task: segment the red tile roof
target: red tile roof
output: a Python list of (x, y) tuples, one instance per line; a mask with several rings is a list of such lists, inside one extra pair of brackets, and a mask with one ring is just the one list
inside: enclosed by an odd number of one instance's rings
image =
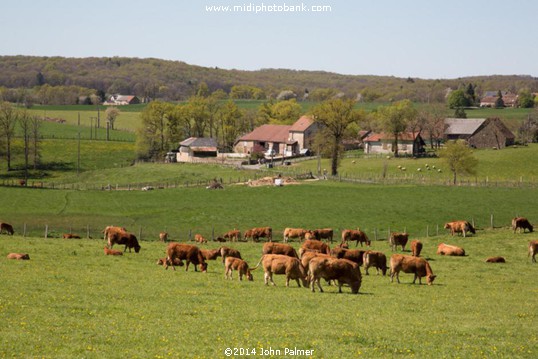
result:
[(292, 126), (286, 125), (275, 125), (265, 124), (255, 129), (251, 132), (241, 137), (238, 141), (255, 141), (278, 142), (283, 143), (287, 141), (289, 136), (289, 131)]
[(289, 131), (299, 132), (303, 132), (307, 129), (312, 125), (314, 121), (308, 116), (301, 116), (291, 127)]

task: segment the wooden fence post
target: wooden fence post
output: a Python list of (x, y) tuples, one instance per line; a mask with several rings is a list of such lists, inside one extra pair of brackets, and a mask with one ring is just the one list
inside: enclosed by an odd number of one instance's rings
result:
[(49, 238), (48, 237), (48, 225), (46, 225), (45, 228), (45, 239)]
[(90, 227), (91, 226), (87, 225), (87, 239), (91, 238), (90, 237)]
[(494, 227), (494, 216), (495, 215), (491, 214), (490, 219), (491, 228), (493, 229)]

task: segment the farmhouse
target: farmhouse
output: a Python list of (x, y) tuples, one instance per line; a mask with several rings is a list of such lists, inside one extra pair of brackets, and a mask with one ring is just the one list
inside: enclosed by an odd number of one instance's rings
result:
[[(480, 107), (495, 107), (495, 104), (498, 98), (498, 91), (487, 91), (481, 99), (480, 103)], [(514, 107), (517, 105), (518, 95), (504, 91), (501, 92), (501, 93), (505, 108), (506, 107)]]
[(180, 142), (178, 151), (176, 156), (177, 162), (198, 162), (203, 161), (208, 159), (213, 160), (217, 157), (218, 153), (217, 144), (216, 140), (213, 138), (205, 138), (191, 137), (181, 142)]
[(103, 105), (124, 105), (139, 104), (140, 102), (139, 98), (137, 96), (129, 95), (121, 95), (117, 94), (119, 95), (114, 95), (109, 98), (108, 100), (103, 103)]
[(234, 146), (235, 152), (246, 154), (258, 151), (262, 151), (269, 155), (290, 157), (305, 153), (311, 146), (315, 134), (319, 128), (317, 124), (308, 116), (302, 116), (292, 125), (274, 125), (268, 124), (260, 126), (237, 140)]
[(475, 119), (464, 119), (448, 118), (444, 120), (446, 125), (445, 136), (445, 140), (455, 140), (462, 139), (467, 141), (472, 148), (495, 148), (500, 149), (514, 144), (515, 140), (515, 136), (504, 124), (499, 118)]
[[(389, 154), (394, 153), (394, 135), (383, 133), (370, 133), (364, 140), (364, 154)], [(402, 155), (410, 155), (417, 156), (424, 152), (425, 143), (419, 133), (405, 132), (398, 135), (398, 153)]]

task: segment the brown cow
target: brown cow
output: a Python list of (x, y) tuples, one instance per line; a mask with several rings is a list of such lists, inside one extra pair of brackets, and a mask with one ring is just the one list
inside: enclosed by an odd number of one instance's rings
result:
[(309, 263), (312, 258), (320, 256), (321, 257), (331, 257), (330, 255), (323, 253), (321, 253), (318, 251), (306, 249), (302, 254), (300, 258), (301, 262), (301, 263), (305, 269), (306, 270), (308, 270)]
[[(164, 265), (166, 263), (167, 259), (168, 258), (164, 257), (157, 260), (156, 264), (159, 265)], [(184, 265), (183, 261), (178, 259), (179, 258), (175, 258), (174, 261), (174, 265), (178, 266), (182, 266)]]
[(234, 270), (238, 271), (239, 275), (239, 279), (241, 282), (245, 275), (249, 281), (253, 281), (253, 277), (249, 268), (247, 262), (241, 259), (232, 257), (227, 257), (225, 263), (225, 279), (232, 279), (232, 271)]
[(105, 246), (104, 247), (104, 254), (107, 255), (112, 255), (116, 256), (123, 255), (123, 252), (116, 250), (110, 249)]
[(64, 239), (80, 239), (82, 238), (78, 235), (71, 233), (64, 233), (63, 236)]
[(25, 253), (9, 253), (7, 256), (8, 259), (27, 260), (30, 260), (29, 254)]
[(314, 239), (320, 240), (325, 239), (331, 242), (332, 244), (333, 240), (333, 233), (334, 235), (333, 229), (329, 228), (326, 228), (322, 229), (316, 229), (310, 232), (314, 235)]
[(530, 223), (527, 218), (521, 217), (516, 217), (512, 219), (512, 228), (515, 234), (518, 229), (521, 234), (521, 229), (523, 229), (523, 234), (528, 228), (529, 232), (533, 232), (533, 227)]
[(262, 256), (259, 262), (251, 271), (257, 269), (261, 264), (264, 269), (264, 281), (266, 286), (270, 280), (273, 286), (276, 285), (273, 280), (273, 274), (285, 274), (286, 278), (286, 286), (289, 287), (289, 281), (292, 279), (296, 280), (299, 287), (301, 286), (300, 279), (305, 287), (308, 285), (306, 272), (299, 259), (283, 255), (275, 254), (267, 254)]
[(272, 228), (270, 227), (260, 227), (256, 228), (253, 228), (244, 232), (244, 239), (247, 240), (248, 238), (252, 238), (252, 240), (258, 242), (260, 237), (261, 238), (267, 238), (268, 241), (272, 241)]
[(318, 240), (305, 240), (302, 245), (300, 251), (300, 253), (307, 249), (311, 250), (315, 250), (325, 254), (330, 255), (330, 247), (325, 243)]
[(179, 243), (171, 242), (167, 247), (167, 257), (164, 265), (166, 270), (170, 264), (175, 271), (175, 267), (176, 259), (182, 260), (186, 260), (186, 271), (188, 271), (189, 264), (193, 263), (196, 272), (197, 270), (197, 265), (199, 265), (202, 272), (207, 272), (207, 264), (200, 250), (197, 246), (188, 244)]
[(536, 263), (535, 255), (537, 254), (538, 250), (538, 240), (534, 240), (529, 242), (528, 251), (528, 256), (531, 256), (532, 258), (532, 262)]
[(467, 221), (460, 220), (462, 221), (457, 221), (449, 222), (444, 225), (444, 228), (450, 230), (452, 237), (456, 233), (462, 233), (463, 237), (466, 237), (467, 232), (471, 233), (476, 234), (475, 228)]
[(397, 246), (401, 246), (403, 252), (404, 250), (405, 252), (405, 247), (408, 241), (408, 233), (394, 232), (393, 231), (390, 235), (389, 242), (392, 251), (396, 251), (397, 250)]
[(195, 234), (194, 238), (195, 242), (200, 243), (200, 244), (207, 243), (207, 240), (200, 234)]
[(107, 240), (108, 240), (110, 236), (114, 235), (114, 233), (128, 232), (127, 231), (124, 227), (111, 226), (107, 226), (102, 232), (104, 235), (104, 239)]
[(402, 271), (405, 273), (413, 273), (414, 277), (413, 284), (415, 284), (417, 277), (419, 280), (419, 284), (421, 284), (421, 278), (426, 277), (428, 285), (432, 285), (434, 280), (436, 277), (433, 273), (431, 268), (428, 262), (423, 258), (400, 254), (393, 254), (390, 259), (390, 273), (391, 281), (392, 283), (395, 275), (399, 284), (399, 272)]
[(368, 270), (371, 267), (375, 267), (377, 275), (379, 275), (379, 270), (381, 270), (383, 276), (387, 275), (386, 274), (387, 268), (387, 261), (386, 256), (384, 253), (377, 251), (373, 251), (369, 250), (364, 253), (363, 258), (364, 267), (366, 275), (369, 275)]
[(227, 232), (223, 235), (223, 238), (232, 241), (239, 241), (241, 238), (241, 233), (239, 230), (235, 229)]
[(220, 247), (220, 253), (222, 258), (222, 262), (225, 263), (226, 256), (227, 257), (233, 257), (237, 258), (242, 259), (241, 255), (239, 251), (235, 249), (223, 246), (224, 247)]
[(344, 259), (340, 259), (328, 257), (322, 257), (318, 256), (311, 259), (309, 263), (309, 276), (311, 291), (314, 292), (316, 283), (321, 293), (323, 289), (320, 284), (320, 278), (323, 278), (328, 281), (333, 280), (338, 282), (339, 293), (342, 293), (341, 287), (344, 283), (350, 286), (352, 294), (357, 294), (361, 285), (362, 278), (359, 265), (357, 263)]
[(419, 257), (422, 250), (423, 246), (422, 242), (418, 240), (413, 240), (411, 243), (411, 248), (412, 256)]
[(159, 235), (159, 240), (162, 242), (167, 242), (168, 240), (168, 233), (166, 232), (160, 232)]
[(486, 259), (486, 263), (506, 263), (506, 261), (504, 257), (498, 256), (496, 257), (490, 257)]
[(284, 238), (284, 242), (288, 242), (289, 238), (294, 238), (299, 239), (300, 243), (301, 242), (305, 239), (305, 234), (310, 232), (306, 230), (301, 228), (285, 228), (284, 232), (283, 233)]
[(122, 231), (118, 232), (109, 233), (108, 238), (108, 246), (112, 249), (114, 244), (125, 245), (124, 251), (125, 253), (128, 248), (130, 253), (132, 248), (134, 248), (136, 254), (137, 252), (138, 254), (141, 248), (135, 235), (131, 233)]
[(363, 250), (351, 250), (343, 248), (339, 246), (332, 248), (330, 251), (331, 256), (340, 259), (345, 259), (350, 260), (356, 263), (360, 266), (363, 264), (363, 254), (367, 251)]
[(455, 256), (465, 256), (465, 250), (462, 248), (457, 246), (445, 244), (446, 243), (442, 243), (438, 245), (437, 253), (438, 255)]
[(287, 244), (277, 243), (271, 242), (267, 242), (263, 244), (262, 254), (279, 254), (286, 255), (292, 257), (299, 258), (295, 249), (291, 246)]
[(5, 232), (9, 235), (13, 235), (14, 234), (14, 230), (12, 225), (4, 222), (0, 222), (0, 234)]
[(356, 241), (356, 245), (357, 247), (360, 242), (362, 248), (364, 242), (369, 247), (371, 243), (367, 236), (365, 232), (364, 232), (359, 229), (355, 230), (343, 230), (342, 233), (342, 243), (346, 243), (350, 241)]
[(201, 252), (205, 260), (216, 260), (217, 258), (217, 257), (221, 256), (221, 248), (217, 248), (219, 249), (208, 250), (204, 249), (200, 249)]

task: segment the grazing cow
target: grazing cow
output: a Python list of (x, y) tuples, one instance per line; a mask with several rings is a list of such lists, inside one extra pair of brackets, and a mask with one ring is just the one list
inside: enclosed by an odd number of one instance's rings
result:
[(438, 245), (437, 253), (438, 255), (455, 256), (465, 256), (465, 250), (462, 248), (457, 246), (445, 244), (446, 243), (442, 243)]
[(530, 223), (527, 218), (521, 217), (517, 217), (512, 219), (512, 230), (513, 228), (515, 234), (518, 229), (520, 233), (522, 228), (523, 230), (523, 234), (528, 228), (529, 232), (533, 232), (533, 227)]
[(330, 247), (325, 243), (318, 240), (305, 240), (302, 245), (300, 251), (301, 252), (302, 252), (307, 249), (311, 250), (315, 250), (325, 254), (330, 255)]
[(196, 272), (197, 270), (197, 265), (199, 265), (202, 272), (207, 272), (207, 265), (201, 251), (197, 246), (188, 244), (178, 243), (173, 242), (168, 245), (166, 250), (167, 256), (165, 263), (163, 264), (166, 270), (170, 264), (175, 271), (176, 259), (186, 261), (186, 271), (188, 271), (189, 264), (193, 263)]
[(528, 251), (528, 256), (531, 256), (532, 258), (532, 262), (536, 263), (536, 261), (535, 256), (538, 251), (538, 240), (534, 240), (529, 242)]
[(333, 233), (334, 235), (333, 229), (329, 228), (326, 228), (322, 229), (316, 229), (310, 232), (314, 235), (314, 239), (320, 240), (324, 239), (329, 240), (331, 244), (333, 240)]
[(392, 232), (389, 239), (389, 244), (391, 247), (392, 251), (396, 251), (397, 250), (397, 246), (401, 246), (403, 252), (404, 250), (405, 252), (405, 247), (408, 241), (408, 233)]
[(413, 240), (411, 243), (411, 248), (412, 256), (419, 257), (422, 250), (423, 246), (422, 242), (418, 240)]
[(306, 230), (301, 228), (285, 228), (284, 232), (283, 233), (284, 238), (284, 242), (288, 242), (289, 238), (294, 238), (298, 239), (301, 243), (305, 238), (306, 233), (310, 232)]
[(486, 259), (486, 262), (489, 263), (506, 263), (506, 261), (504, 257), (498, 256), (496, 257), (490, 257)]
[(419, 280), (419, 284), (421, 284), (421, 278), (426, 277), (428, 285), (432, 285), (434, 280), (436, 277), (433, 273), (431, 268), (428, 262), (423, 258), (400, 254), (393, 254), (390, 259), (390, 273), (391, 281), (392, 283), (395, 275), (399, 284), (399, 272), (402, 271), (405, 273), (413, 273), (414, 277), (413, 284), (415, 284), (417, 277)]
[(314, 292), (316, 283), (321, 293), (323, 289), (320, 284), (320, 278), (323, 278), (328, 281), (333, 280), (337, 281), (340, 294), (342, 292), (341, 288), (343, 284), (350, 285), (352, 294), (357, 294), (361, 285), (362, 278), (359, 265), (357, 263), (344, 259), (340, 259), (329, 257), (317, 257), (311, 258), (308, 269), (311, 291)]
[[(157, 260), (156, 264), (159, 265), (164, 265), (166, 263), (167, 259), (168, 258), (164, 257)], [(184, 265), (183, 261), (178, 259), (179, 258), (175, 258), (174, 261), (174, 265), (177, 266), (182, 266)]]
[(475, 234), (476, 234), (475, 228), (467, 221), (459, 220), (461, 221), (455, 221), (446, 223), (443, 228), (450, 230), (452, 237), (456, 233), (462, 233), (463, 237), (465, 238), (467, 233), (469, 232)]
[(131, 233), (127, 232), (115, 232), (108, 235), (108, 246), (112, 249), (114, 244), (125, 245), (124, 251), (125, 253), (128, 248), (130, 253), (133, 247), (136, 253), (140, 253), (139, 252), (141, 248), (135, 235)]
[(368, 270), (371, 267), (375, 267), (377, 275), (379, 275), (379, 270), (381, 270), (383, 276), (387, 275), (386, 274), (387, 268), (387, 261), (386, 256), (384, 253), (377, 251), (373, 251), (369, 250), (364, 253), (363, 258), (364, 267), (366, 275), (369, 275)]
[(195, 234), (194, 238), (195, 242), (200, 243), (200, 244), (207, 243), (207, 240), (200, 234)]
[(222, 262), (225, 263), (225, 259), (228, 257), (233, 257), (237, 258), (242, 259), (241, 255), (239, 251), (235, 249), (223, 246), (223, 247), (220, 248), (220, 254), (222, 258)]
[(258, 242), (260, 237), (261, 238), (265, 238), (269, 241), (272, 241), (272, 228), (270, 227), (260, 227), (256, 228), (253, 228), (244, 232), (244, 240), (247, 240), (248, 238), (252, 238), (252, 240)]
[(315, 234), (314, 231), (307, 231), (305, 234), (304, 239), (307, 240), (313, 239), (317, 239)]
[(78, 235), (71, 233), (64, 233), (63, 236), (64, 239), (80, 239), (82, 238)]
[(7, 259), (25, 260), (30, 260), (29, 254), (25, 253), (10, 253), (7, 255)]
[(168, 240), (168, 233), (166, 232), (160, 232), (159, 235), (159, 240), (162, 242), (167, 242)]
[(241, 233), (239, 230), (235, 229), (227, 232), (223, 235), (223, 238), (232, 241), (237, 241), (241, 239)]
[(346, 243), (350, 241), (356, 241), (356, 245), (357, 247), (360, 242), (362, 248), (364, 242), (369, 247), (371, 243), (367, 236), (365, 232), (364, 232), (359, 229), (355, 230), (343, 230), (342, 233), (342, 243)]
[(286, 287), (290, 286), (288, 282), (292, 279), (296, 280), (299, 287), (301, 287), (300, 279), (305, 287), (308, 285), (306, 272), (299, 259), (283, 255), (275, 254), (266, 254), (261, 257), (259, 262), (251, 271), (257, 269), (261, 264), (264, 270), (264, 281), (266, 286), (270, 280), (273, 286), (276, 285), (273, 280), (273, 274), (282, 275), (280, 274), (285, 274), (286, 278)]
[(123, 252), (117, 250), (111, 249), (107, 248), (109, 247), (104, 246), (104, 254), (107, 255), (111, 255), (118, 256), (123, 255)]
[(345, 259), (350, 260), (356, 263), (360, 266), (363, 264), (363, 254), (367, 251), (363, 250), (351, 250), (343, 248), (339, 246), (332, 248), (330, 251), (331, 256), (340, 259)]
[(123, 227), (111, 226), (107, 226), (102, 232), (104, 235), (104, 239), (107, 240), (116, 233), (127, 232), (127, 230)]
[(4, 222), (0, 222), (0, 234), (5, 232), (9, 235), (13, 235), (14, 234), (14, 230), (12, 225)]
[(247, 262), (241, 259), (232, 257), (228, 257), (225, 261), (225, 279), (232, 279), (232, 271), (234, 270), (238, 271), (239, 275), (239, 280), (242, 281), (244, 275), (249, 281), (253, 281), (253, 277), (249, 268)]
[(279, 254), (286, 255), (292, 257), (299, 258), (295, 249), (291, 246), (287, 244), (277, 243), (271, 242), (267, 242), (263, 244), (262, 254)]
[(201, 252), (205, 260), (216, 260), (217, 258), (217, 257), (221, 256), (221, 248), (217, 248), (219, 249), (208, 250), (204, 249), (200, 249)]

